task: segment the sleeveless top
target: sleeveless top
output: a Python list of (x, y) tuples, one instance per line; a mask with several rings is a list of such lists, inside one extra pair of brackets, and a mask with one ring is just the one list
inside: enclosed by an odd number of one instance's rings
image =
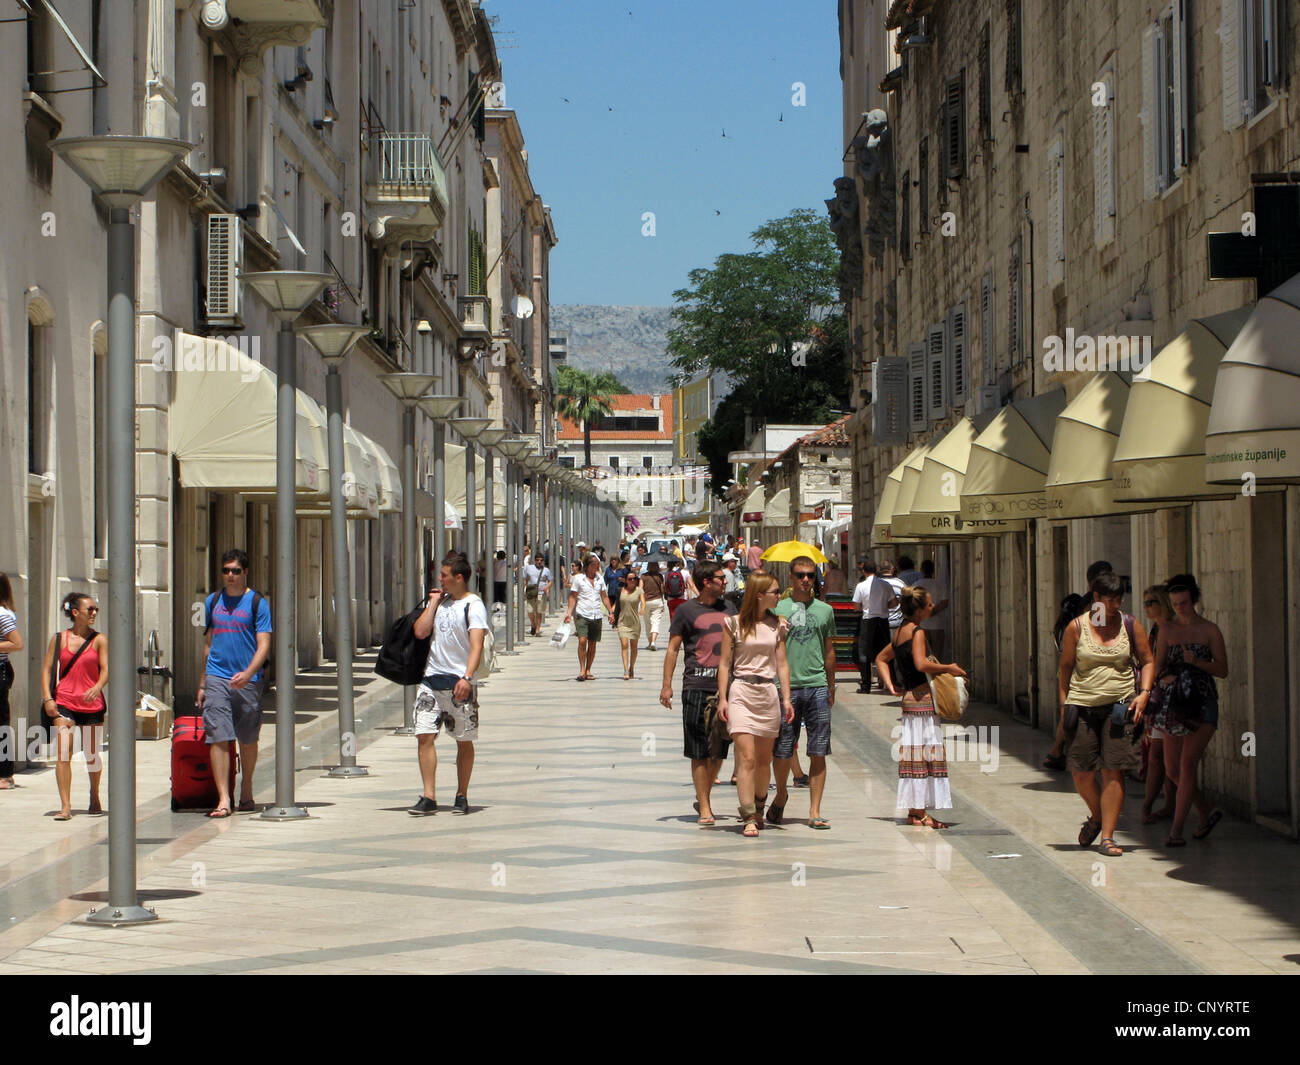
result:
[(1092, 626), (1086, 616), (1080, 620), (1080, 633), (1076, 653), (1076, 659), (1067, 694), (1067, 703), (1085, 707), (1097, 707), (1119, 702), (1127, 702), (1134, 694), (1133, 652), (1129, 640), (1126, 625), (1121, 624), (1116, 642), (1110, 646), (1104, 646), (1097, 640)]
[(663, 574), (655, 575), (648, 573), (642, 576), (641, 584), (647, 601), (655, 600), (663, 597)]
[(904, 691), (909, 692), (919, 687), (928, 686), (928, 676), (915, 665), (912, 644), (912, 637), (915, 633), (915, 628), (905, 640), (893, 642), (893, 646), (899, 681)]
[(1194, 688), (1195, 693), (1204, 704), (1217, 704), (1218, 698), (1215, 676), (1199, 668), (1185, 666), (1183, 660), (1183, 648), (1190, 649), (1196, 657), (1208, 660), (1214, 656), (1209, 645), (1190, 642), (1168, 644), (1168, 653), (1163, 672), (1178, 676), (1180, 672), (1185, 672), (1188, 678), (1183, 683)]
[(739, 616), (730, 616), (726, 623), (732, 637), (732, 678), (768, 681), (776, 681), (776, 651), (778, 642), (784, 638), (789, 626), (786, 619), (769, 614), (760, 619), (753, 633), (742, 639), (739, 635)]
[(68, 650), (67, 643), (71, 630), (64, 630), (59, 637), (59, 681), (53, 696), (57, 705), (77, 712), (96, 713), (105, 709), (105, 700), (102, 691), (93, 703), (87, 704), (82, 699), (83, 694), (98, 683), (100, 671), (98, 652), (92, 643), (97, 633), (91, 635), (92, 645), (83, 652), (69, 673), (68, 667), (80, 646), (73, 650)]
[(629, 627), (634, 626), (639, 627), (638, 601), (639, 597), (637, 592), (629, 593), (625, 589), (619, 593), (618, 608), (618, 625)]

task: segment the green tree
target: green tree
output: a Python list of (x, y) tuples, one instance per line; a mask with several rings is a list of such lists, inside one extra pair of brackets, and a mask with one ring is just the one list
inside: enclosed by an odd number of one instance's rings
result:
[(674, 292), (673, 326), (668, 333), (668, 354), (680, 378), (712, 370), (727, 374), (734, 388), (698, 435), (701, 452), (709, 459), (715, 491), (722, 491), (731, 474), (725, 455), (744, 444), (747, 414), (752, 425), (776, 421), (823, 422), (848, 405), (850, 387), (847, 326), (843, 315), (829, 311), (838, 303), (838, 249), (824, 213), (800, 208), (753, 231), (754, 251), (718, 256), (712, 268), (697, 268), (688, 275), (690, 286)]
[(582, 425), (584, 436), (584, 466), (591, 466), (591, 433), (594, 423), (598, 423), (601, 417), (613, 414), (613, 409), (608, 397), (615, 394), (627, 394), (627, 390), (611, 372), (588, 373), (566, 364), (560, 367), (554, 378), (555, 408), (558, 415)]

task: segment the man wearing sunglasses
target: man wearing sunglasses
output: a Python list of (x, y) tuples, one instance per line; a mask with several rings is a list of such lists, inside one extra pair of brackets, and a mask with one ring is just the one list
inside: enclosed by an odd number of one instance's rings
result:
[(826, 758), (830, 753), (831, 709), (835, 700), (835, 676), (836, 662), (833, 643), (836, 626), (833, 608), (815, 597), (816, 571), (814, 560), (801, 555), (791, 561), (792, 595), (778, 602), (774, 613), (789, 620), (786, 644), (794, 717), (791, 722), (783, 723), (774, 747), (774, 768), (778, 791), (768, 811), (767, 821), (780, 824), (788, 797), (787, 780), (791, 770), (801, 725), (806, 729), (809, 763), (809, 827), (829, 830), (830, 822), (822, 816), (820, 806), (825, 784)]
[[(231, 549), (222, 556), (223, 591), (211, 594), (206, 601), (205, 658), (204, 674), (195, 704), (202, 709), (211, 765), (219, 797), (217, 806), (209, 816), (215, 818), (230, 817), (232, 810), (254, 811), (253, 782), (261, 720), (262, 669), (271, 650), (271, 611), (264, 597), (247, 586), (248, 556), (243, 550)], [(229, 787), (231, 744), (238, 741), (243, 770), (238, 807), (233, 807)]]

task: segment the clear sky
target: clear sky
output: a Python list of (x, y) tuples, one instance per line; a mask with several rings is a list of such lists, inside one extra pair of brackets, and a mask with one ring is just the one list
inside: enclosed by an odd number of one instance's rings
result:
[[(800, 206), (824, 210), (842, 165), (836, 0), (483, 0), (484, 11), (495, 16), (500, 49), (507, 104), (519, 114), (535, 187), (552, 210), (559, 241), (551, 256), (551, 303), (670, 305), (672, 291), (686, 284), (689, 269), (710, 265), (720, 253), (748, 251), (753, 228)], [(644, 212), (654, 212), (655, 237), (642, 236)], [(795, 81), (807, 87), (804, 107), (794, 105)]]

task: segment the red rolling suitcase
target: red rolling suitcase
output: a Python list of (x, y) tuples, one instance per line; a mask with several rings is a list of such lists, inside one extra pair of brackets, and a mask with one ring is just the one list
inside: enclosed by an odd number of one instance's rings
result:
[[(171, 782), (171, 809), (175, 811), (184, 808), (215, 808), (218, 801), (218, 794), (209, 759), (209, 746), (206, 742), (202, 716), (186, 716), (175, 719), (172, 736)], [(230, 793), (234, 801), (238, 758), (236, 745), (231, 743)]]

